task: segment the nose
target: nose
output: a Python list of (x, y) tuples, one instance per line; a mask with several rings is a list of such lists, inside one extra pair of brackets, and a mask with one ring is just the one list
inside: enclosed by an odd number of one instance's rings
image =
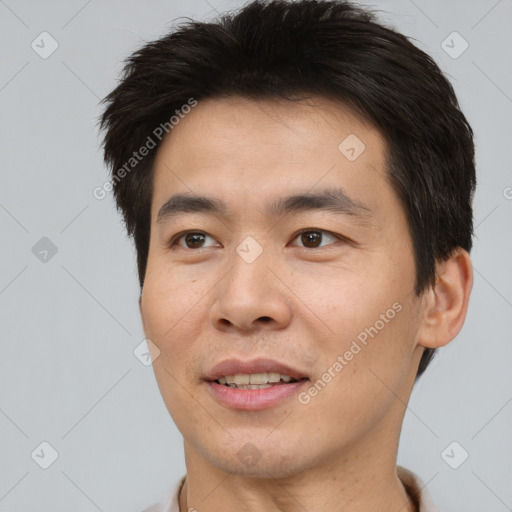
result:
[(228, 264), (231, 269), (228, 273), (215, 288), (216, 293), (210, 312), (210, 321), (216, 329), (224, 331), (236, 331), (251, 332), (263, 329), (284, 329), (290, 322), (292, 314), (290, 294), (281, 280), (275, 276), (279, 274), (275, 260), (266, 248), (258, 258), (251, 262), (246, 261), (234, 250)]

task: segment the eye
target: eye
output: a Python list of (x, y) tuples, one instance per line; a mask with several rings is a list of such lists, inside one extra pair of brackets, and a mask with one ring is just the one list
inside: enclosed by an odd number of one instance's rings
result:
[[(301, 247), (311, 249), (318, 248), (335, 243), (343, 240), (343, 238), (320, 229), (307, 229), (298, 233), (293, 240), (299, 239), (301, 243)], [(197, 231), (189, 231), (175, 236), (169, 245), (172, 248), (178, 246), (185, 249), (199, 249), (218, 245), (218, 243), (210, 236), (203, 232)], [(205, 239), (210, 239), (214, 243), (205, 244)], [(326, 238), (332, 242), (322, 245)]]
[(311, 248), (317, 248), (322, 246), (320, 245), (324, 240), (325, 235), (333, 241), (332, 244), (343, 239), (339, 236), (334, 235), (324, 230), (315, 229), (302, 230), (294, 240), (299, 239), (303, 243), (302, 247)]
[[(195, 231), (190, 231), (181, 234), (176, 237), (171, 241), (170, 246), (171, 248), (177, 245), (180, 247), (187, 249), (196, 249), (206, 247), (209, 245), (204, 245), (205, 238), (209, 238), (215, 242), (209, 246), (217, 244), (212, 237), (203, 232)], [(183, 240), (184, 244), (180, 243)]]

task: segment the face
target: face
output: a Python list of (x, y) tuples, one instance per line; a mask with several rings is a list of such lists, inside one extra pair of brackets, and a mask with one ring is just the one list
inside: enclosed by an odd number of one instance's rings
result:
[[(140, 306), (145, 334), (161, 352), (152, 365), (167, 409), (183, 435), (189, 453), (215, 467), (238, 474), (284, 476), (336, 460), (351, 447), (373, 442), (380, 436), (398, 433), (422, 350), (417, 341), (421, 314), (421, 299), (414, 294), (415, 269), (412, 245), (405, 214), (387, 179), (385, 164), (386, 145), (380, 133), (338, 103), (318, 98), (308, 104), (231, 98), (203, 100), (175, 126), (159, 148), (155, 164), (149, 255)], [(307, 377), (277, 398), (265, 399), (266, 390), (235, 390), (205, 380), (215, 365), (227, 359), (248, 361), (263, 357), (286, 365)], [(208, 208), (201, 201), (169, 200), (177, 194), (212, 198)], [(214, 390), (221, 386), (231, 394), (226, 403)], [(242, 392), (260, 397), (243, 400)]]

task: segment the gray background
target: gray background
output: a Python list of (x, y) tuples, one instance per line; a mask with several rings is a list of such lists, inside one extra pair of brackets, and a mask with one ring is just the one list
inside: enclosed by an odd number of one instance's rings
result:
[[(139, 511), (164, 495), (185, 471), (181, 438), (162, 401), (151, 367), (143, 365), (132, 353), (144, 338), (139, 317), (135, 254), (113, 205), (111, 194), (101, 201), (94, 198), (91, 191), (108, 179), (99, 147), (100, 140), (95, 124), (100, 111), (98, 103), (114, 86), (124, 58), (146, 41), (162, 36), (179, 15), (202, 19), (243, 3), (233, 0), (141, 1), (44, 1), (0, 0), (0, 32), (2, 57), (0, 81), (1, 127), (0, 139), (1, 171), (0, 204), (2, 264), (0, 270), (1, 355), (0, 360), (0, 511)], [(386, 11), (380, 18), (417, 40), (451, 78), (463, 109), (475, 131), (479, 183), (474, 205), (476, 233), (474, 251), (475, 282), (467, 320), (461, 334), (443, 350), (415, 387), (404, 422), (398, 462), (421, 476), (441, 510), (456, 512), (498, 512), (512, 510), (512, 390), (510, 372), (512, 346), (510, 342), (512, 297), (510, 220), (512, 204), (511, 147), (512, 68), (510, 64), (512, 1), (455, 1), (399, 0), (367, 3)], [(441, 44), (455, 30), (470, 44), (457, 59), (447, 54)], [(45, 60), (30, 45), (46, 30), (60, 46)], [(46, 440), (60, 455), (48, 469), (41, 469), (41, 443)], [(455, 440), (459, 445), (448, 451), (452, 465), (460, 463), (463, 448), (470, 456), (455, 470), (447, 464), (445, 448)], [(44, 236), (51, 240), (58, 252), (45, 254), (37, 244)], [(461, 49), (461, 39), (448, 40), (452, 53)]]

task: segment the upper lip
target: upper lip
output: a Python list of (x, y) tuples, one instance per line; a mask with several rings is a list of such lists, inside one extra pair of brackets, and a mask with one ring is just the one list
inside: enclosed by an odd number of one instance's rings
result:
[(265, 358), (258, 358), (245, 361), (237, 359), (230, 359), (224, 360), (213, 366), (203, 378), (208, 381), (213, 381), (225, 376), (229, 376), (239, 374), (251, 374), (268, 373), (272, 372), (290, 376), (293, 380), (300, 380), (308, 377), (304, 373), (299, 370), (277, 361)]

